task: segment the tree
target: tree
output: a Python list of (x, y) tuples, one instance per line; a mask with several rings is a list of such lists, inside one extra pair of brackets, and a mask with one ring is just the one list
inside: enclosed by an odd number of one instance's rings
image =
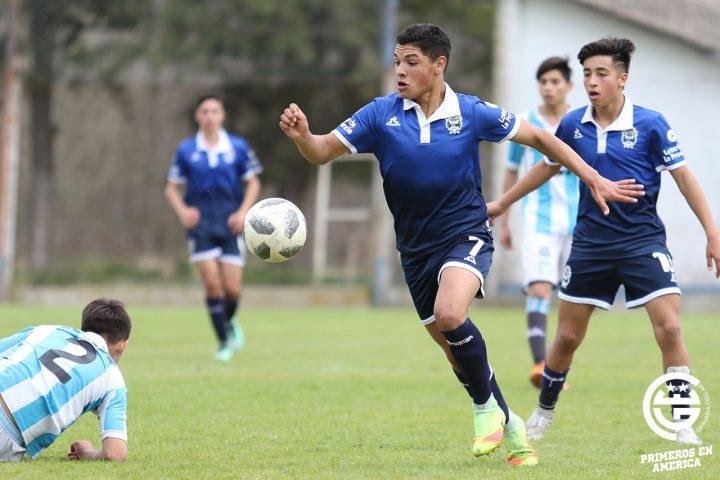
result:
[(64, 72), (59, 66), (59, 62), (86, 30), (101, 27), (110, 30), (130, 30), (141, 21), (143, 11), (147, 11), (148, 1), (142, 0), (28, 0), (26, 11), (29, 17), (30, 51), (31, 65), (27, 75), (26, 84), (31, 106), (30, 122), (31, 126), (31, 190), (29, 214), (30, 233), (30, 266), (35, 269), (47, 267), (52, 223), (51, 207), (53, 200), (53, 173), (55, 169), (52, 146), (55, 129), (52, 120), (53, 86)]
[[(265, 180), (279, 184), (279, 193), (298, 195), (313, 173), (311, 168), (297, 160), (297, 152), (276, 127), (279, 107), (289, 100), (302, 99), (317, 131), (328, 131), (345, 115), (379, 92), (380, 65), (378, 61), (380, 0), (337, 2), (330, 0), (98, 0), (27, 0), (25, 11), (29, 18), (30, 41), (27, 46), (31, 61), (26, 84), (31, 107), (31, 154), (29, 210), (31, 268), (40, 269), (47, 267), (53, 231), (53, 190), (56, 160), (53, 156), (53, 141), (59, 128), (84, 128), (76, 125), (53, 125), (53, 93), (58, 85), (102, 85), (113, 92), (122, 107), (129, 72), (143, 72), (148, 84), (162, 89), (168, 78), (179, 83), (201, 73), (228, 97), (230, 127), (246, 134), (268, 161)], [(452, 84), (463, 90), (480, 93), (488, 78), (492, 9), (491, 1), (450, 0), (440, 3), (407, 0), (401, 3), (401, 25), (429, 20), (446, 28), (453, 38)], [(152, 235), (153, 220), (146, 211), (135, 220), (150, 226), (143, 232)], [(144, 180), (151, 189), (157, 179), (154, 170), (147, 170)]]

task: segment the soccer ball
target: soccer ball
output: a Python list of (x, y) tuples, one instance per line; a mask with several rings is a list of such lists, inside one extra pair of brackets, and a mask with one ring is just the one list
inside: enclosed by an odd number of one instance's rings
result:
[(258, 202), (249, 209), (244, 219), (244, 231), (247, 247), (253, 254), (265, 261), (274, 263), (287, 261), (295, 256), (302, 248), (306, 239), (306, 222), (303, 214), (293, 202), (280, 198), (270, 198)]

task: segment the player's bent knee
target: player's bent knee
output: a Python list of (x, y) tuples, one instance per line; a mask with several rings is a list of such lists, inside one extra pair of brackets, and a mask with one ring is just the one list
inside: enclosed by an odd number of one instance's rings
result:
[(682, 338), (680, 327), (677, 322), (667, 322), (656, 326), (654, 330), (657, 339), (659, 343), (673, 343), (678, 341)]
[(530, 284), (527, 288), (527, 295), (531, 297), (537, 297), (547, 299), (549, 300), (552, 296), (552, 285), (548, 282), (535, 282)]
[(435, 306), (434, 315), (438, 328), (442, 331), (450, 331), (455, 329), (464, 323), (467, 317), (466, 312), (460, 312), (451, 306)]
[(212, 282), (206, 282), (204, 285), (205, 294), (207, 298), (220, 298), (223, 294), (222, 286), (218, 283)]
[(571, 353), (575, 351), (579, 346), (582, 341), (582, 335), (572, 331), (559, 331), (556, 336), (554, 342), (556, 344), (557, 348), (566, 353)]
[(229, 287), (226, 285), (224, 288), (224, 297), (229, 300), (235, 300), (239, 299), (240, 291), (237, 287), (233, 286)]

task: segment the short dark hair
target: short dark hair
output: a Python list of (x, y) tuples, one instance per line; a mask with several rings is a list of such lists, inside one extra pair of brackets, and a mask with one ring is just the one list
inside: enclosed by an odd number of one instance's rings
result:
[(428, 23), (420, 23), (405, 28), (397, 37), (397, 44), (402, 45), (411, 44), (417, 46), (421, 51), (425, 55), (434, 61), (443, 55), (449, 63), (451, 44), (449, 37), (439, 26)]
[(565, 80), (567, 82), (569, 82), (572, 74), (572, 70), (569, 66), (567, 57), (552, 56), (546, 59), (539, 65), (536, 74), (536, 80), (539, 81), (541, 76), (550, 71), (554, 70), (558, 70)]
[(93, 332), (99, 335), (104, 336), (109, 343), (113, 344), (129, 338), (131, 332), (132, 326), (130, 318), (122, 302), (118, 300), (103, 298), (99, 298), (90, 302), (84, 309), (82, 313), (81, 331)]
[(215, 93), (206, 93), (208, 94), (204, 94), (198, 98), (195, 104), (195, 111), (199, 108), (201, 104), (208, 100), (215, 100), (219, 102), (224, 108), (224, 103), (222, 98), (219, 94)]
[(611, 56), (614, 65), (621, 64), (621, 70), (626, 73), (629, 72), (630, 61), (631, 57), (635, 50), (635, 45), (631, 40), (623, 38), (610, 37), (589, 43), (583, 46), (579, 52), (578, 59), (583, 65), (585, 60), (593, 56), (602, 55)]

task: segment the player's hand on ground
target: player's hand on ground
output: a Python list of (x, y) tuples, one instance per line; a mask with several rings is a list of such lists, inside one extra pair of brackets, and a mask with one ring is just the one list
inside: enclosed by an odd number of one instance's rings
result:
[(73, 460), (78, 460), (88, 458), (92, 458), (95, 452), (92, 442), (85, 440), (78, 440), (71, 444), (69, 453), (67, 455), (68, 459)]
[(715, 266), (715, 274), (716, 278), (720, 278), (720, 230), (717, 230), (713, 235), (709, 236), (706, 248), (707, 269), (712, 272), (713, 268), (713, 261)]
[(286, 108), (285, 108), (280, 118), (279, 126), (288, 137), (295, 141), (309, 134), (309, 128), (307, 118), (297, 104), (292, 103)]
[(590, 189), (593, 198), (601, 209), (604, 215), (609, 215), (610, 209), (606, 202), (632, 203), (636, 203), (638, 198), (645, 195), (644, 189), (644, 185), (639, 184), (633, 179), (626, 179), (614, 182), (603, 177), (599, 176), (598, 180), (592, 185), (587, 185)]
[(244, 226), (245, 212), (236, 212), (228, 217), (227, 224), (231, 232), (235, 235), (239, 235), (242, 233)]
[(499, 237), (501, 245), (506, 249), (510, 250), (513, 248), (513, 244), (512, 233), (508, 225), (503, 221), (500, 226), (500, 237)]
[(180, 212), (178, 216), (180, 220), (181, 225), (186, 229), (191, 229), (197, 226), (200, 220), (201, 215), (199, 209), (192, 207), (187, 207)]

